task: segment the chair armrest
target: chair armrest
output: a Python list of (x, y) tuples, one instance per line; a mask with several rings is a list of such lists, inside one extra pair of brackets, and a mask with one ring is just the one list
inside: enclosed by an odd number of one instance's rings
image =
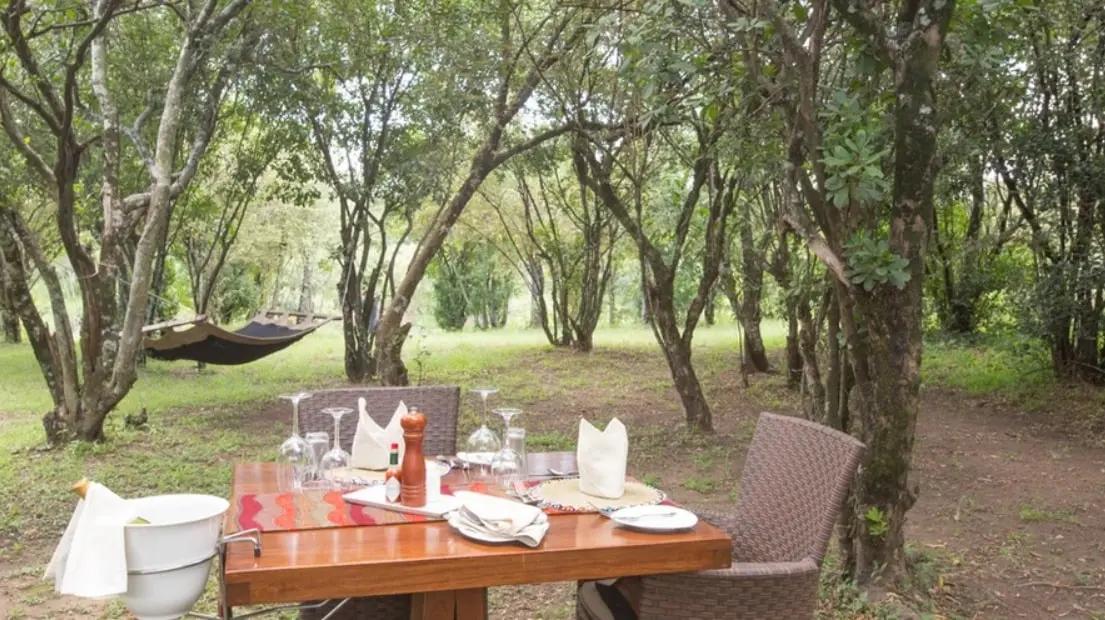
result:
[(696, 572), (644, 577), (639, 620), (656, 620), (674, 618), (710, 620), (794, 620), (812, 617), (818, 601), (819, 567), (813, 559), (807, 558), (801, 561), (773, 563), (735, 563), (731, 568)]

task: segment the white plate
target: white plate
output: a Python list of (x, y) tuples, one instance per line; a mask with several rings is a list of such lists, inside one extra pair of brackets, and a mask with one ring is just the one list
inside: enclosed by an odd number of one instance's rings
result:
[(493, 453), (476, 453), (458, 452), (456, 457), (472, 465), (483, 466), (490, 466), (494, 455)]
[(698, 518), (694, 513), (674, 506), (655, 505), (624, 508), (610, 514), (610, 519), (619, 525), (638, 530), (652, 532), (673, 532), (691, 529), (697, 524)]

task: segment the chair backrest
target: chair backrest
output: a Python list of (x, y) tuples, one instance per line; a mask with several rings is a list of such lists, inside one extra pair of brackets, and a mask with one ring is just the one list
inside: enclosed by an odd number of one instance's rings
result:
[(358, 398), (366, 399), (366, 409), (371, 418), (383, 427), (389, 422), (401, 400), (407, 407), (416, 406), (427, 416), (427, 422), (423, 448), (427, 456), (456, 454), (457, 426), (459, 416), (460, 390), (458, 386), (421, 386), (417, 387), (358, 387), (320, 390), (312, 393), (312, 397), (300, 403), (300, 432), (325, 431), (333, 435), (334, 424), (331, 416), (320, 412), (327, 407), (349, 407), (353, 412), (342, 417), (340, 439), (343, 448), (350, 451), (358, 422)]
[(735, 560), (743, 562), (786, 562), (812, 558), (820, 565), (849, 489), (855, 477), (865, 446), (853, 437), (825, 426), (797, 418), (762, 413), (743, 469), (734, 521), (736, 526), (733, 532)]

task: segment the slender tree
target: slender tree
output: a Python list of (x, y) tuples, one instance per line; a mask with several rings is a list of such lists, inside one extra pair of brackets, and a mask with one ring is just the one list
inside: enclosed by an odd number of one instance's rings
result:
[[(477, 88), (478, 93), (488, 93), (489, 101), (481, 100), (485, 121), (480, 122), (476, 148), (463, 178), (435, 213), (377, 325), (379, 379), (386, 385), (404, 385), (408, 383), (407, 371), (402, 359), (402, 348), (412, 324), (403, 322), (405, 313), (429, 265), (467, 205), (488, 175), (512, 157), (567, 132), (570, 125), (562, 124), (511, 141), (508, 133), (547, 72), (570, 50), (582, 41), (585, 30), (584, 19), (587, 13), (581, 9), (554, 4), (542, 12), (529, 5), (503, 0), (491, 7), (477, 6), (477, 12), (470, 17), (475, 28), (490, 26), (480, 34), (495, 43), (487, 46), (494, 54), (487, 61), (492, 69), (491, 81)], [(492, 25), (486, 24), (483, 16), (491, 14), (496, 22)]]
[[(0, 114), (7, 137), (55, 197), (57, 229), (68, 261), (80, 284), (82, 315), (80, 340), (69, 331), (69, 314), (59, 286), (50, 280), (48, 265), (37, 265), (49, 290), (55, 331), (48, 331), (30, 295), (25, 269), (41, 255), (39, 244), (11, 207), (0, 207), (0, 237), (3, 241), (9, 292), (13, 297), (55, 405), (43, 419), (48, 441), (56, 443), (72, 438), (102, 440), (104, 419), (135, 383), (153, 261), (172, 200), (181, 195), (195, 175), (211, 137), (225, 89), (257, 39), (256, 29), (231, 28), (249, 4), (248, 0), (210, 1), (170, 7), (157, 3), (98, 0), (73, 12), (28, 6), (23, 0), (10, 0), (0, 18), (14, 65), (0, 77)], [(149, 86), (158, 92), (127, 126), (122, 123), (122, 107), (111, 81), (128, 59), (125, 20), (144, 18), (147, 12), (156, 12), (162, 20), (145, 23), (177, 34), (172, 60)], [(77, 214), (77, 183), (83, 164), (95, 155), (100, 172), (100, 223), (95, 248), (82, 239)], [(124, 137), (132, 144), (149, 180), (141, 191), (124, 195), (119, 175)], [(191, 146), (182, 158), (177, 143), (186, 117), (198, 124)], [(27, 135), (44, 131), (53, 141), (45, 150)], [(121, 295), (119, 285), (124, 268), (129, 277)], [(83, 119), (94, 118), (95, 132)]]

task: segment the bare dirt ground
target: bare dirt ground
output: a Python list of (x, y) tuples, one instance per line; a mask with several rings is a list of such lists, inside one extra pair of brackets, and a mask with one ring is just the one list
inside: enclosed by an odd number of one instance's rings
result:
[[(911, 547), (931, 560), (932, 584), (927, 590), (904, 593), (901, 597), (939, 618), (1006, 619), (1031, 618), (1105, 619), (1105, 449), (1099, 436), (1063, 431), (1062, 416), (1026, 415), (997, 399), (978, 399), (948, 390), (930, 389), (925, 392), (917, 433), (914, 481), (921, 487), (918, 502), (909, 515), (908, 535)], [(554, 449), (559, 442), (574, 442), (575, 422), (581, 416), (602, 422), (616, 415), (626, 423), (632, 435), (630, 474), (657, 485), (688, 507), (722, 509), (733, 505), (745, 451), (760, 411), (794, 412), (794, 396), (785, 390), (779, 376), (753, 377), (750, 388), (743, 388), (732, 366), (720, 360), (705, 364), (701, 375), (714, 410), (717, 435), (706, 439), (682, 433), (679, 406), (662, 360), (651, 351), (599, 351), (584, 357), (566, 352), (527, 352), (517, 364), (519, 377), (503, 378), (503, 385), (527, 385), (523, 405), (529, 435)], [(0, 558), (0, 618), (85, 618), (119, 613), (101, 604), (55, 597), (39, 576), (57, 537), (44, 535), (40, 541)], [(492, 590), (493, 619), (567, 618), (572, 616), (572, 585), (560, 583)], [(1053, 413), (1063, 414), (1066, 404), (1057, 399)], [(258, 405), (256, 415), (266, 415), (272, 409)]]

